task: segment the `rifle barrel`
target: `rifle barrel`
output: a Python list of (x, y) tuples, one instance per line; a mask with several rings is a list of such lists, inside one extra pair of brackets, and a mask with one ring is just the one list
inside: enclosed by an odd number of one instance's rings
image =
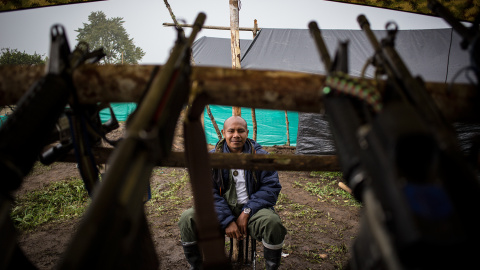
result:
[(324, 63), (325, 69), (327, 73), (330, 71), (331, 65), (331, 61), (330, 56), (328, 52), (328, 50), (321, 36), (321, 32), (319, 28), (317, 22), (313, 21), (309, 23), (309, 26), (310, 32), (314, 39), (316, 45), (321, 57), (322, 62)]

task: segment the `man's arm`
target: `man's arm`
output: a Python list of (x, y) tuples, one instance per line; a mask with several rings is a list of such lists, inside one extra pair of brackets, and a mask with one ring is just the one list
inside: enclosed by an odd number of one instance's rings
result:
[(237, 219), (236, 224), (238, 228), (239, 232), (242, 236), (247, 234), (247, 227), (250, 214), (246, 214), (245, 212), (242, 212)]
[(279, 181), (278, 173), (275, 171), (262, 171), (260, 174), (260, 178), (258, 179), (260, 188), (255, 193), (251, 194), (249, 202), (246, 204), (245, 208), (250, 208), (251, 210), (250, 216), (254, 215), (260, 209), (273, 207), (276, 203), (280, 192), (282, 187)]
[(224, 197), (220, 195), (220, 189), (216, 182), (212, 180), (213, 182), (213, 192), (214, 206), (220, 225), (222, 229), (226, 229), (226, 228), (230, 223), (235, 221), (235, 218), (228, 205), (228, 203)]

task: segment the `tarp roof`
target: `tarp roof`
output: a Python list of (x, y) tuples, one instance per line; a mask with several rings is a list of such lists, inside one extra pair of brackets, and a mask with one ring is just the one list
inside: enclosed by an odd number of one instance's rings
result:
[[(195, 65), (207, 66), (228, 67), (232, 67), (231, 48), (231, 43), (230, 39), (223, 38), (203, 37), (194, 42), (193, 47), (193, 57), (195, 61)], [(253, 40), (248, 40), (240, 39), (240, 46), (241, 56), (245, 55), (245, 53), (250, 46)]]
[[(450, 82), (454, 75), (469, 64), (469, 57), (468, 52), (461, 49), (460, 45), (461, 37), (451, 29), (430, 29), (426, 30), (398, 30), (395, 47), (414, 77), (420, 75), (425, 81)], [(313, 40), (308, 29), (275, 29), (263, 28), (253, 42), (246, 40), (240, 40), (242, 58), (241, 65), (243, 69), (261, 69), (305, 72), (309, 73), (326, 74)], [(349, 40), (349, 62), (350, 74), (354, 76), (360, 76), (363, 66), (369, 57), (373, 55), (373, 49), (362, 30), (322, 30), (322, 35), (332, 57), (340, 41)], [(193, 44), (193, 52), (196, 65), (231, 67), (230, 39), (202, 37)], [(386, 36), (386, 30), (374, 30), (375, 35), (380, 39)], [(464, 73), (457, 77), (456, 82), (468, 82)], [(367, 77), (373, 77), (373, 69), (369, 68), (366, 73)]]

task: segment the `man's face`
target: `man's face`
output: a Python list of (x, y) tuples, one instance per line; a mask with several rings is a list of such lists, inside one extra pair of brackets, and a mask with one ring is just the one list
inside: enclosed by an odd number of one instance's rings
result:
[(240, 153), (243, 151), (243, 147), (245, 143), (248, 136), (248, 130), (245, 121), (240, 117), (231, 117), (225, 121), (224, 126), (222, 133), (225, 139), (226, 139), (227, 145), (232, 153)]

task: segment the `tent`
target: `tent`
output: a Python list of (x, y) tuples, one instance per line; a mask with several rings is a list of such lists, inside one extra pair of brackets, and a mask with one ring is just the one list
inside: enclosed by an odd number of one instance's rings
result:
[[(468, 73), (462, 71), (469, 63), (469, 53), (460, 48), (461, 37), (451, 29), (447, 29), (407, 30), (399, 30), (396, 38), (395, 47), (414, 76), (419, 75), (426, 81), (465, 83), (469, 82)], [(273, 29), (263, 28), (252, 41), (241, 40), (241, 63), (242, 69), (252, 69), (294, 71), (316, 74), (326, 74), (308, 29)], [(298, 127), (290, 125), (290, 134), (296, 134), (296, 140), (292, 145), (297, 145), (297, 154), (331, 154), (335, 152), (333, 142), (326, 119), (320, 113), (299, 113), (297, 119), (293, 112), (289, 123), (298, 121)], [(322, 30), (322, 34), (331, 55), (334, 53), (339, 41), (349, 41), (349, 66), (351, 75), (358, 77), (366, 60), (373, 55), (373, 50), (364, 33), (360, 30)], [(196, 66), (216, 66), (231, 67), (230, 46), (230, 39), (202, 37), (193, 44), (193, 54)], [(205, 120), (205, 127), (209, 143), (217, 140), (211, 123), (207, 116)], [(268, 121), (267, 126), (274, 129), (268, 131), (271, 136), (280, 136), (285, 133), (283, 127), (275, 127), (279, 123)], [(221, 124), (232, 112), (227, 110), (224, 115), (217, 115), (214, 111), (214, 117)], [(265, 145), (271, 145), (270, 141), (263, 141), (261, 134), (263, 128), (258, 125), (259, 134), (258, 141)], [(375, 35), (380, 39), (386, 36), (386, 30), (374, 30)], [(366, 73), (366, 77), (372, 77), (373, 69), (369, 68)], [(280, 138), (273, 141), (281, 141)]]
[[(231, 54), (230, 39), (203, 37), (194, 42), (192, 48), (195, 65), (200, 66), (211, 66), (231, 68)], [(280, 145), (285, 145), (287, 142), (285, 112), (261, 109), (256, 109), (257, 131), (257, 141), (265, 146)], [(221, 130), (225, 120), (232, 115), (232, 111), (231, 107), (214, 105), (210, 107), (216, 123)], [(218, 140), (217, 135), (212, 123), (206, 112), (204, 114), (205, 130), (208, 144), (215, 144)], [(296, 145), (296, 134), (298, 119), (298, 112), (288, 112), (290, 136), (290, 145)], [(241, 56), (244, 58), (252, 47), (252, 40), (248, 40), (240, 39), (240, 46)], [(250, 108), (242, 108), (242, 117), (247, 120), (248, 128), (250, 132), (249, 137), (252, 138), (252, 117)]]

